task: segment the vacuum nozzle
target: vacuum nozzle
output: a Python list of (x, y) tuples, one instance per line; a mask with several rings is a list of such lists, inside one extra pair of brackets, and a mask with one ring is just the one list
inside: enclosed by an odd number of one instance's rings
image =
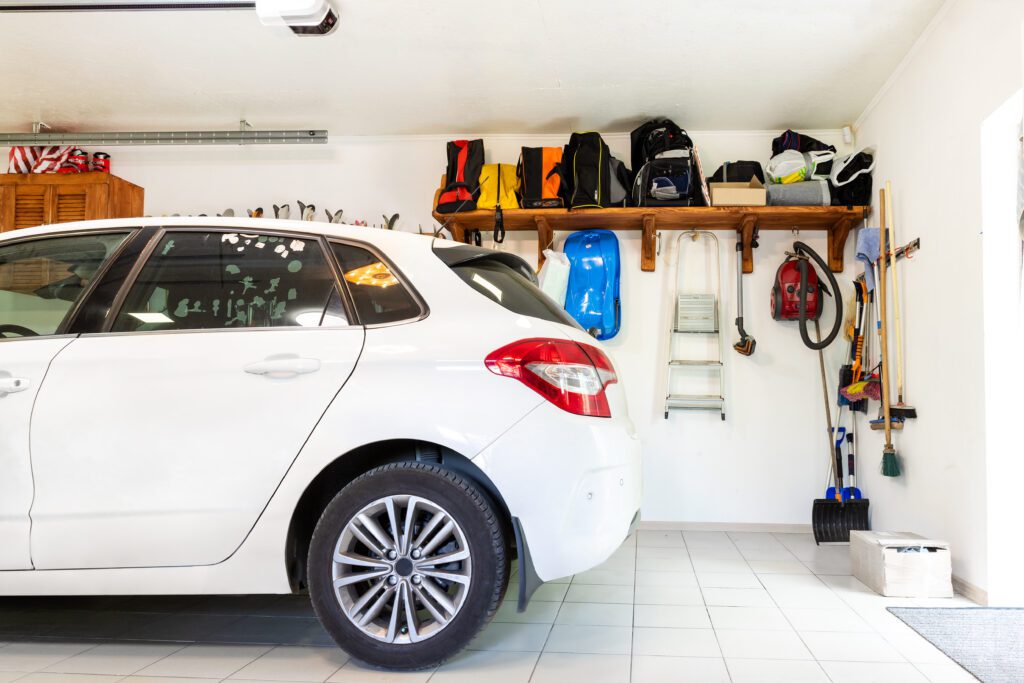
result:
[(750, 356), (754, 353), (756, 346), (756, 340), (748, 335), (743, 337), (733, 345), (734, 350), (745, 356)]

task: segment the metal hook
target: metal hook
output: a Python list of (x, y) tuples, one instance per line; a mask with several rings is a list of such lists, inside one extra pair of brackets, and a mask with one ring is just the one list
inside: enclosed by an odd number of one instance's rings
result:
[(658, 231), (656, 234), (657, 240), (656, 255), (661, 255), (662, 239), (662, 232)]
[(800, 233), (800, 229), (795, 227), (791, 229), (791, 232), (794, 237), (799, 237)]

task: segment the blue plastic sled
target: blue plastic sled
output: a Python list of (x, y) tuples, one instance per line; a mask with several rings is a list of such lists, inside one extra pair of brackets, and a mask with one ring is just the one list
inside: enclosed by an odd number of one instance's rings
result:
[(598, 329), (597, 339), (604, 340), (614, 337), (619, 331), (621, 319), (620, 304), (620, 262), (618, 242), (613, 232), (606, 230), (586, 230), (571, 234), (565, 242), (564, 251), (570, 262), (570, 272), (565, 307), (566, 311), (586, 330)]

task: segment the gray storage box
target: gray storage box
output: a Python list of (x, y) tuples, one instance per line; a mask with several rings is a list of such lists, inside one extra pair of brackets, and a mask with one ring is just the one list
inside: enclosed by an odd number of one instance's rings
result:
[(853, 575), (881, 595), (892, 597), (928, 598), (953, 596), (951, 580), (951, 558), (948, 542), (925, 538), (909, 532), (850, 531), (850, 552)]

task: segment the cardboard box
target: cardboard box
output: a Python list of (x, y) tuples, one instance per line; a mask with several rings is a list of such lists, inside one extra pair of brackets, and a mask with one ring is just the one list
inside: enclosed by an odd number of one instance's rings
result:
[(951, 557), (948, 542), (928, 539), (913, 533), (900, 532), (850, 531), (850, 552), (853, 575), (881, 595), (892, 597), (930, 598), (953, 596), (951, 577)]
[(765, 206), (767, 202), (765, 186), (755, 177), (748, 182), (714, 182), (709, 184), (710, 189), (712, 206)]

